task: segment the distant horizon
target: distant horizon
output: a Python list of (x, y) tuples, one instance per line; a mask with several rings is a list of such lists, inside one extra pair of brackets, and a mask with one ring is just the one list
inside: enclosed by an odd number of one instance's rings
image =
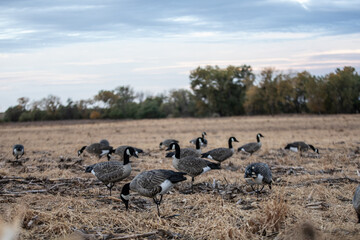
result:
[(213, 0), (185, 1), (95, 0), (81, 4), (69, 0), (55, 1), (37, 0), (33, 1), (13, 0), (2, 0), (0, 4), (0, 65), (0, 112), (4, 112), (8, 107), (16, 105), (19, 97), (27, 97), (31, 100), (39, 100), (50, 95), (59, 96), (63, 104), (69, 97), (74, 101), (91, 98), (101, 90), (111, 90), (118, 86), (130, 85), (135, 91), (154, 95), (181, 88), (190, 89), (189, 72), (199, 66), (216, 65), (223, 68), (229, 65), (239, 66), (245, 64), (251, 66), (256, 74), (266, 67), (272, 67), (285, 73), (289, 71), (298, 72), (307, 71), (314, 76), (323, 76), (345, 66), (352, 66), (358, 71), (360, 67), (360, 2), (353, 0), (336, 1), (314, 0), (265, 0), (243, 1), (228, 0), (220, 1)]
[[(82, 100), (86, 100), (93, 99), (95, 95), (96, 95), (102, 90), (106, 90), (111, 91), (120, 86), (130, 86), (135, 93), (144, 93), (145, 97), (150, 96), (157, 96), (162, 94), (166, 94), (173, 90), (184, 89), (191, 91), (192, 91), (190, 87), (190, 79), (187, 80), (189, 80), (189, 84), (188, 88), (173, 88), (164, 90), (160, 92), (140, 91), (136, 89), (130, 84), (115, 86), (112, 88), (106, 88), (97, 90), (95, 94), (84, 99), (80, 98), (78, 99), (68, 98), (64, 99), (59, 96), (55, 94), (49, 93), (41, 96), (37, 98), (31, 98), (27, 96), (20, 96), (16, 99), (18, 99), (22, 97), (28, 97), (30, 101), (29, 102), (30, 106), (34, 101), (38, 101), (51, 95), (61, 98), (60, 99), (61, 104), (66, 105), (66, 100), (70, 99), (74, 102)], [(289, 70), (285, 71), (280, 70), (275, 67), (270, 67), (273, 68), (277, 71), (285, 74), (290, 73), (296, 73), (305, 71), (309, 72), (312, 76), (320, 77), (321, 76), (326, 76), (327, 74), (334, 73), (337, 68), (336, 68), (332, 71), (327, 73), (321, 74), (313, 74), (309, 71), (306, 70), (300, 71)], [(258, 80), (261, 69), (260, 68), (259, 73), (252, 72), (256, 75), (257, 80)], [(8, 107), (12, 107), (18, 105), (17, 101), (16, 101), (11, 105)], [(5, 113), (5, 111), (9, 108), (7, 108), (3, 111), (0, 110), (0, 113)], [(343, 69), (344, 65), (343, 67), (338, 67), (338, 68)], [(235, 65), (238, 66), (242, 66), (240, 65)], [(268, 67), (263, 67), (266, 68)], [(190, 76), (190, 71), (189, 74)]]

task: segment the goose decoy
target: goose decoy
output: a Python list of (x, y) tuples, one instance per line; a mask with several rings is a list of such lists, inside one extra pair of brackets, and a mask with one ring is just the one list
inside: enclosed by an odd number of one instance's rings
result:
[(96, 156), (100, 159), (102, 156), (107, 155), (108, 160), (110, 160), (111, 155), (109, 154), (113, 149), (113, 147), (99, 143), (94, 143), (88, 146), (84, 146), (79, 150), (78, 151), (78, 156), (80, 156), (83, 152), (85, 150), (90, 154)]
[(115, 149), (111, 150), (109, 154), (111, 155), (113, 153), (120, 156), (121, 158), (122, 159), (124, 155), (124, 151), (128, 148), (130, 147), (133, 148), (137, 156), (139, 153), (143, 153), (143, 150), (141, 149), (126, 145), (122, 146), (120, 146)]
[[(180, 155), (182, 158), (185, 157), (189, 156), (200, 157), (201, 155), (201, 145), (203, 141), (203, 139), (204, 138), (200, 137), (196, 139), (196, 149), (190, 148), (182, 148), (180, 151)], [(169, 158), (174, 156), (175, 152), (168, 152), (165, 157)]]
[(124, 159), (123, 163), (118, 161), (114, 161), (102, 162), (91, 165), (86, 168), (85, 172), (92, 173), (95, 177), (106, 185), (110, 192), (111, 197), (111, 191), (116, 182), (118, 182), (126, 178), (130, 175), (131, 171), (130, 156), (138, 157), (133, 148), (129, 147), (125, 149), (123, 159)]
[[(130, 183), (126, 183), (123, 187), (120, 196), (121, 199), (124, 203), (127, 211), (128, 210), (128, 206), (130, 190), (138, 192), (141, 195), (145, 197), (153, 198), (154, 203), (157, 205), (158, 216), (160, 216), (159, 206), (160, 206), (163, 196), (167, 192), (172, 188), (174, 184), (186, 180), (185, 173), (181, 172), (177, 172), (170, 170), (159, 169), (155, 170), (145, 171), (138, 174)], [(160, 195), (160, 199), (157, 198), (157, 195)]]
[[(244, 177), (247, 182), (255, 192), (260, 193), (263, 189), (266, 184), (268, 185), (271, 190), (272, 176), (272, 174), (270, 169), (268, 165), (265, 163), (252, 163), (246, 167)], [(258, 185), (262, 185), (262, 188), (259, 190), (255, 190), (253, 187), (254, 184)]]
[(201, 157), (203, 158), (207, 158), (212, 159), (219, 162), (220, 163), (231, 157), (233, 155), (234, 151), (232, 144), (232, 142), (238, 142), (238, 140), (234, 137), (230, 137), (228, 141), (228, 148), (218, 148), (214, 149), (202, 154)]
[(174, 139), (165, 139), (164, 141), (160, 142), (159, 146), (160, 150), (163, 146), (165, 147), (169, 147), (171, 143), (179, 143), (179, 141)]
[(12, 151), (13, 156), (17, 159), (21, 158), (24, 154), (24, 146), (20, 144), (17, 144), (13, 146), (13, 153)]
[(360, 223), (360, 185), (358, 185), (354, 194), (353, 201), (352, 200), (353, 206), (357, 214), (358, 219), (358, 223)]
[(220, 164), (218, 164), (208, 161), (204, 159), (192, 156), (185, 157), (181, 157), (181, 151), (180, 147), (178, 143), (171, 143), (167, 150), (175, 150), (175, 154), (174, 154), (172, 163), (175, 169), (176, 169), (181, 172), (185, 172), (187, 174), (192, 177), (191, 185), (192, 193), (193, 191), (193, 186), (194, 178), (197, 176), (213, 169), (221, 169)]
[(312, 145), (306, 143), (301, 141), (296, 142), (290, 143), (285, 146), (285, 149), (287, 149), (294, 152), (300, 152), (300, 155), (302, 155), (302, 152), (309, 151), (307, 150), (312, 149), (315, 153), (319, 154), (319, 150)]
[(99, 143), (106, 146), (110, 146), (110, 144), (108, 140), (106, 139), (102, 139)]
[(248, 143), (238, 148), (238, 152), (241, 151), (248, 153), (251, 155), (255, 152), (259, 150), (261, 148), (262, 144), (260, 140), (260, 137), (265, 137), (260, 133), (256, 134), (257, 142)]
[[(206, 147), (208, 142), (206, 138), (204, 137), (207, 135), (206, 132), (203, 132), (202, 135), (202, 141), (201, 145), (202, 147)], [(193, 138), (195, 139), (190, 140), (190, 143), (196, 145), (196, 142), (197, 138)]]

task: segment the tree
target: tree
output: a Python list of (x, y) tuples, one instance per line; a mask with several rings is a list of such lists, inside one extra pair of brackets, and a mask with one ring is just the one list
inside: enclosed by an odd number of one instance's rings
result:
[(144, 118), (161, 118), (165, 117), (165, 115), (161, 109), (161, 107), (163, 103), (164, 97), (162, 96), (158, 96), (156, 97), (148, 97), (141, 103), (137, 113), (137, 117), (141, 119)]
[(29, 102), (29, 98), (25, 97), (22, 97), (17, 99), (18, 103), (18, 107), (19, 106), (24, 110), (26, 110), (26, 108)]
[(307, 99), (306, 100), (306, 105), (309, 110), (309, 112), (314, 113), (326, 113), (325, 101), (327, 97), (326, 86), (326, 82), (323, 77), (312, 77), (307, 80), (305, 84), (306, 94)]
[(195, 110), (195, 98), (193, 94), (188, 90), (182, 89), (178, 89), (180, 90), (172, 90), (169, 95), (167, 103), (164, 105), (165, 111), (169, 113), (173, 117), (185, 117), (194, 116)]
[(311, 76), (309, 72), (305, 71), (302, 72), (298, 73), (297, 73), (295, 77), (293, 78), (294, 90), (294, 103), (296, 112), (299, 113), (308, 112), (309, 110), (307, 106), (308, 98), (307, 90), (306, 86), (308, 85), (309, 81), (314, 81), (315, 76)]
[(335, 73), (328, 74), (325, 78), (327, 82), (327, 98), (325, 102), (326, 106), (328, 112), (333, 113), (354, 113), (358, 111), (360, 93), (360, 78), (353, 67), (344, 67), (342, 70), (338, 68), (336, 69)]
[(250, 66), (242, 65), (244, 66), (229, 66), (225, 69), (222, 69), (217, 66), (213, 67), (208, 65), (204, 68), (199, 67), (191, 72), (190, 76), (191, 84), (191, 88), (194, 92), (199, 115), (208, 115), (212, 113), (216, 113), (222, 116), (238, 115), (244, 113), (243, 102), (244, 104), (246, 89), (251, 86), (254, 80), (254, 76)]
[(94, 96), (94, 100), (97, 102), (102, 102), (104, 103), (104, 107), (111, 107), (117, 102), (118, 98), (118, 96), (113, 92), (115, 91), (101, 90), (98, 94)]

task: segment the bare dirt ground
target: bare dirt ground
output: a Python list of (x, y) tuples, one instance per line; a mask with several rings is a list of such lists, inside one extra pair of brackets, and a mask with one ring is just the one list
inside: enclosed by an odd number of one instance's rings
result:
[[(180, 119), (117, 121), (80, 121), (10, 124), (0, 124), (0, 212), (2, 219), (0, 223), (0, 233), (12, 228), (19, 230), (19, 239), (132, 239), (136, 238), (163, 239), (360, 239), (360, 226), (351, 202), (355, 188), (360, 182), (357, 172), (360, 168), (360, 115), (337, 115), (333, 116), (305, 116), (243, 117), (200, 119)], [(203, 151), (218, 147), (226, 147), (229, 136), (234, 136), (241, 142), (233, 144), (236, 149), (244, 143), (256, 141), (255, 136), (259, 132), (265, 136), (261, 150), (252, 156), (236, 153), (222, 164), (223, 169), (206, 173), (195, 179), (195, 194), (189, 194), (190, 178), (165, 195), (160, 210), (163, 218), (157, 216), (156, 206), (151, 200), (132, 193), (128, 212), (119, 198), (122, 185), (144, 170), (164, 168), (174, 170), (171, 159), (165, 158), (165, 151), (159, 149), (159, 143), (166, 138), (179, 139), (181, 147), (188, 147), (190, 139), (201, 135), (203, 131), (207, 132), (208, 146)], [(108, 196), (107, 188), (91, 174), (83, 172), (86, 166), (106, 159), (91, 158), (87, 153), (78, 158), (77, 151), (81, 146), (100, 141), (107, 138), (112, 146), (131, 145), (144, 149), (145, 153), (132, 160), (133, 170), (129, 178), (115, 185), (112, 198)], [(258, 196), (246, 184), (244, 178), (244, 167), (253, 162), (265, 162), (271, 167), (274, 181), (272, 189), (267, 188)], [(286, 144), (297, 140), (307, 142), (319, 148), (320, 155), (308, 151), (302, 158), (296, 153), (283, 150)], [(11, 152), (12, 145), (17, 143), (24, 144), (26, 154), (16, 162)]]

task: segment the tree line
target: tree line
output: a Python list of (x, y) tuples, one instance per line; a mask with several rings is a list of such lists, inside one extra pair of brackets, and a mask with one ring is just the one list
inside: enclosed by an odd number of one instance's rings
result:
[(24, 97), (18, 98), (18, 104), (7, 109), (3, 121), (32, 121), (78, 119), (133, 119), (179, 117), (203, 117), (270, 114), (293, 113), (331, 114), (346, 113), (360, 113), (360, 77), (353, 67), (349, 66), (336, 69), (334, 73), (330, 73), (323, 76), (315, 76), (306, 71), (291, 73), (280, 72), (273, 68), (264, 68), (257, 78), (249, 65), (221, 67), (215, 66), (199, 67), (191, 71), (189, 78), (191, 90), (181, 89), (172, 90), (166, 94), (147, 96), (141, 92), (135, 92), (131, 86), (119, 86), (112, 90), (101, 90), (91, 99), (77, 101), (67, 100), (66, 105), (62, 104), (59, 97), (51, 95), (43, 99), (31, 102), (29, 98)]

